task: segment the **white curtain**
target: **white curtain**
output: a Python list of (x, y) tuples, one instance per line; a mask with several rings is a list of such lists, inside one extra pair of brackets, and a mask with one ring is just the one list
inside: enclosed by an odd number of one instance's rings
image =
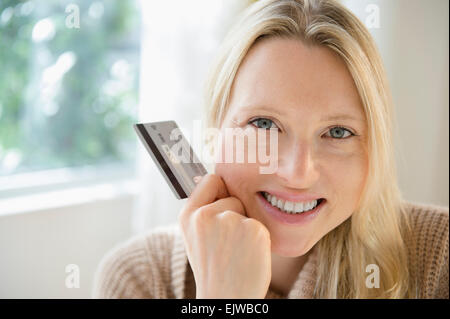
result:
[[(202, 90), (209, 66), (225, 34), (236, 17), (246, 4), (244, 0), (191, 0), (153, 1), (143, 0), (141, 3), (143, 24), (142, 37), (139, 122), (147, 122), (169, 120), (175, 120), (185, 135), (192, 135), (194, 121), (203, 119), (202, 108)], [(138, 233), (158, 226), (176, 223), (176, 217), (186, 200), (177, 200), (145, 149), (139, 144), (138, 159), (139, 192), (132, 221), (133, 232)]]

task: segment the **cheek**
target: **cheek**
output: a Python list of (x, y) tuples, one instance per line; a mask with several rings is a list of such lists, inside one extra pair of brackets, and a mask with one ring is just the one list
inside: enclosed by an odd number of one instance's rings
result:
[(252, 186), (257, 185), (257, 179), (258, 177), (257, 172), (257, 168), (251, 167), (255, 164), (251, 164), (219, 163), (215, 163), (215, 173), (222, 178), (225, 183), (229, 193), (231, 196), (235, 196), (243, 201), (249, 196), (252, 191)]
[[(252, 186), (258, 185), (257, 182), (259, 174), (259, 166), (257, 163), (249, 162), (247, 157), (248, 151), (248, 147), (247, 142), (244, 143), (242, 149), (237, 150), (237, 145), (234, 143), (232, 138), (226, 139), (222, 130), (222, 134), (220, 137), (220, 143), (216, 144), (216, 149), (221, 146), (221, 152), (217, 152), (216, 151), (214, 173), (222, 177), (229, 191), (230, 195), (235, 196), (243, 200), (252, 190)], [(237, 160), (237, 155), (238, 151), (244, 154), (244, 161)], [(230, 159), (225, 155), (231, 151)]]
[(351, 152), (341, 153), (327, 154), (326, 160), (322, 162), (323, 171), (326, 175), (325, 178), (335, 196), (336, 206), (342, 207), (346, 207), (345, 211), (353, 211), (356, 207), (359, 200), (367, 177), (368, 167), (368, 159), (365, 151), (361, 150), (361, 151), (356, 150)]

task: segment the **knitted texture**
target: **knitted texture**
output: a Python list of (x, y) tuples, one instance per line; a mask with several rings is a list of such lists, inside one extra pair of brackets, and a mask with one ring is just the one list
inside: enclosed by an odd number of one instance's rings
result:
[[(160, 227), (134, 237), (115, 247), (104, 256), (97, 269), (95, 276), (92, 294), (92, 298), (153, 298), (157, 299), (176, 298), (195, 299), (196, 294), (194, 276), (188, 261), (183, 240), (177, 225), (173, 225), (165, 227)], [(406, 203), (405, 207), (411, 222), (413, 237), (405, 240), (408, 251), (410, 278), (416, 282), (418, 298), (449, 298), (449, 273), (448, 269), (449, 251), (449, 213), (448, 208), (430, 205), (411, 203)], [(297, 277), (289, 293), (285, 296), (269, 289), (265, 298), (273, 299), (278, 298), (301, 299), (313, 298), (313, 291), (316, 280), (317, 251), (314, 247)]]

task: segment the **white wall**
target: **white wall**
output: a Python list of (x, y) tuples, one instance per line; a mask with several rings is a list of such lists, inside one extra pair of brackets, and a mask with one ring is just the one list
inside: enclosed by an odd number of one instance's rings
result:
[[(123, 196), (114, 200), (96, 201), (88, 203), (66, 207), (5, 216), (0, 216), (0, 298), (90, 298), (94, 272), (102, 256), (116, 244), (126, 239), (131, 235), (130, 220), (132, 211), (133, 197), (129, 196)], [(69, 274), (64, 271), (67, 264), (78, 264), (80, 271), (80, 288), (66, 289), (65, 280)]]
[(400, 164), (399, 174), (402, 189), (408, 199), (445, 205), (449, 206), (449, 53), (449, 0), (422, 1), (418, 0), (402, 0), (397, 3), (396, 27), (392, 34), (393, 39), (391, 52), (394, 64), (391, 72), (393, 95), (397, 106), (400, 137), (397, 144), (404, 155), (404, 159)]
[(369, 29), (377, 43), (386, 67), (394, 101), (398, 126), (395, 144), (400, 185), (405, 198), (412, 201), (438, 204), (448, 206), (449, 202), (449, 66), (449, 0), (343, 0), (342, 3), (349, 7), (364, 23), (371, 12), (366, 10), (368, 5), (375, 4), (379, 7), (380, 27)]

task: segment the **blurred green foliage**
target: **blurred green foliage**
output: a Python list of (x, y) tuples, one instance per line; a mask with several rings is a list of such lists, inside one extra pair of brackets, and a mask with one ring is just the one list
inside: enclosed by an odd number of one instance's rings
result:
[[(135, 137), (132, 128), (137, 112), (140, 51), (140, 13), (135, 0), (102, 0), (98, 1), (80, 0), (63, 1), (59, 0), (32, 1), (0, 0), (0, 176), (20, 172), (63, 167), (70, 167), (131, 161), (134, 156)], [(75, 11), (66, 11), (69, 5), (75, 5), (79, 10), (79, 28), (73, 26)]]

